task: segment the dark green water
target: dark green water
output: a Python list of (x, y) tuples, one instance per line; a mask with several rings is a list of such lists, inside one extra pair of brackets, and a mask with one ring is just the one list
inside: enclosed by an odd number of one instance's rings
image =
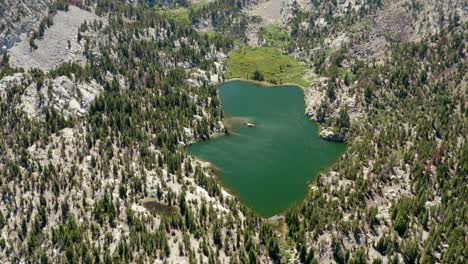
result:
[[(294, 86), (270, 87), (263, 87), (259, 85), (240, 81), (223, 83), (220, 88), (221, 98), (228, 123), (233, 124), (231, 128), (232, 135), (218, 137), (205, 142), (196, 143), (189, 147), (189, 151), (196, 156), (211, 163), (219, 169), (219, 176), (223, 184), (241, 199), (248, 206), (252, 208), (265, 218), (282, 212), (295, 202), (303, 199), (306, 193), (307, 184), (320, 170), (330, 166), (345, 149), (344, 144), (324, 141), (318, 137), (317, 125), (309, 120), (304, 114), (304, 104), (303, 93), (300, 88)], [(255, 128), (243, 127), (241, 119), (256, 124)]]

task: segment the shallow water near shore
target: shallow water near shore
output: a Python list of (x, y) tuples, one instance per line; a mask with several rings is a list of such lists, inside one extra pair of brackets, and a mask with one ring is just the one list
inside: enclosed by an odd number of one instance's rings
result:
[[(220, 95), (225, 114), (227, 120), (235, 120), (229, 128), (231, 135), (217, 137), (204, 142), (195, 143), (189, 147), (189, 152), (201, 159), (211, 162), (219, 171), (218, 175), (224, 185), (236, 195), (248, 206), (252, 208), (263, 217), (268, 217), (281, 213), (294, 203), (304, 198), (307, 187), (307, 182), (313, 179), (320, 171), (330, 166), (345, 149), (345, 145), (341, 143), (329, 142), (320, 139), (317, 132), (318, 126), (304, 115), (304, 98), (302, 90), (295, 86), (264, 87), (254, 83), (239, 81), (225, 82), (220, 87)], [(250, 127), (242, 125), (243, 120), (256, 126)]]

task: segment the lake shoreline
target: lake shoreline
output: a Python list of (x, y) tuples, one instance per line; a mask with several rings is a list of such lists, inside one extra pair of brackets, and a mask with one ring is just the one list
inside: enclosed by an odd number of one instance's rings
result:
[[(247, 129), (241, 129), (240, 136), (227, 137), (219, 133), (215, 137), (209, 136), (215, 141), (207, 140), (199, 140), (187, 147), (188, 152), (198, 160), (216, 167), (220, 170), (212, 172), (224, 190), (236, 197), (248, 208), (253, 210), (259, 216), (264, 219), (281, 216), (289, 209), (291, 205), (301, 203), (303, 196), (307, 195), (309, 182), (321, 171), (321, 166), (335, 161), (334, 156), (341, 154), (341, 146), (329, 145), (315, 135), (314, 131), (318, 129), (319, 125), (304, 117), (303, 106), (298, 104), (304, 100), (301, 91), (295, 89), (300, 86), (293, 84), (289, 87), (285, 85), (274, 85), (270, 83), (239, 79), (232, 79), (221, 82), (218, 96), (225, 110), (225, 116), (221, 121), (225, 127), (229, 127), (228, 116), (239, 117), (251, 117), (254, 109), (261, 120), (255, 120), (264, 125), (257, 128)], [(289, 159), (284, 157), (283, 147), (278, 148), (282, 151), (273, 151), (274, 155), (265, 155), (264, 138), (272, 135), (273, 142), (281, 142), (273, 146), (290, 146), (287, 152), (294, 153), (301, 158)], [(330, 153), (329, 157), (321, 156), (311, 162), (307, 157), (317, 151)], [(299, 124), (297, 132), (291, 137), (285, 137), (284, 132)], [(268, 165), (272, 162), (277, 165), (277, 160), (288, 161), (272, 171)], [(254, 158), (233, 159), (230, 154), (242, 156), (260, 153)], [(316, 147), (308, 148), (296, 142), (305, 140)], [(271, 116), (278, 117), (283, 115), (280, 126)], [(283, 87), (287, 89), (265, 89), (264, 87)], [(284, 178), (285, 174), (294, 174), (294, 177)], [(300, 140), (291, 140), (297, 136), (300, 132)], [(276, 194), (281, 194), (284, 199), (279, 199)], [(284, 115), (292, 117), (284, 120)], [(262, 190), (258, 185), (269, 190)], [(266, 185), (261, 181), (268, 180)], [(285, 180), (289, 187), (285, 188)], [(295, 170), (288, 170), (291, 166)], [(244, 89), (246, 86), (253, 89)]]
[(260, 85), (264, 87), (271, 87), (290, 86), (295, 86), (299, 88), (303, 91), (304, 91), (309, 88), (307, 88), (298, 84), (292, 83), (288, 83), (276, 84), (266, 81), (260, 81), (248, 79), (240, 78), (230, 78), (232, 79), (227, 79), (222, 82), (224, 83), (236, 81), (242, 81), (256, 84)]
[[(305, 97), (305, 90), (308, 89), (300, 85), (294, 83), (276, 84), (271, 83), (267, 81), (259, 81), (241, 78), (233, 78), (225, 80), (223, 82), (218, 85), (222, 85), (220, 84), (225, 83), (236, 81), (239, 81), (256, 84), (261, 86), (264, 87), (273, 87), (290, 86), (294, 86), (300, 88), (304, 94), (304, 99)], [(320, 136), (320, 134), (323, 128), (323, 124), (320, 123), (316, 121), (311, 118), (306, 114), (310, 121), (312, 121), (316, 123), (318, 127), (317, 136), (326, 141), (330, 141)], [(224, 118), (222, 121), (224, 125)]]

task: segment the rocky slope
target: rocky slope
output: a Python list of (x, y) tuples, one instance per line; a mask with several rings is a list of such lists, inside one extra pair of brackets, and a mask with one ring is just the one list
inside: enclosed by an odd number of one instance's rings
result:
[[(144, 6), (130, 6), (123, 2), (114, 6), (105, 6), (107, 2), (100, 2), (90, 10), (109, 18), (107, 23), (78, 24), (83, 21), (80, 17), (69, 20), (65, 18), (71, 14), (87, 12), (70, 7), (68, 12), (58, 12), (53, 18), (57, 26), (69, 24), (69, 35), (54, 26), (47, 28), (36, 52), (51, 54), (62, 52), (62, 40), (69, 38), (80, 56), (86, 64), (60, 59), (37, 66), (43, 69), (18, 69), (18, 56), (32, 56), (39, 65), (41, 60), (26, 52), (2, 57), (0, 87), (0, 153), (1, 194), (0, 217), (0, 262), (50, 261), (69, 262), (96, 260), (117, 262), (222, 263), (241, 261), (266, 262), (265, 249), (259, 241), (272, 236), (271, 231), (259, 238), (262, 221), (217, 183), (210, 166), (187, 156), (181, 146), (222, 131), (221, 114), (214, 84), (222, 79), (222, 60), (231, 42), (223, 36), (208, 38), (187, 27), (155, 15)], [(81, 40), (74, 38), (78, 32), (76, 25), (80, 28)], [(58, 45), (42, 45), (53, 42)]]
[[(1, 1), (2, 20), (9, 29), (2, 37), (9, 49), (0, 64), (0, 262), (79, 262), (254, 263), (283, 262), (318, 263), (466, 263), (466, 178), (468, 165), (466, 114), (468, 103), (466, 88), (466, 8), (463, 1), (407, 0), (279, 1), (237, 1), (217, 0), (188, 13), (191, 26), (160, 15), (141, 1), (117, 1), (87, 1), (88, 12), (69, 5), (69, 11), (58, 11), (52, 16), (54, 24), (46, 28), (42, 39), (36, 39), (38, 50), (31, 50), (29, 39), (14, 46), (18, 36), (37, 27), (48, 2)], [(223, 80), (224, 60), (228, 51), (234, 47), (234, 37), (248, 43), (246, 30), (259, 21), (248, 14), (263, 17), (266, 23), (274, 23), (279, 13), (290, 38), (288, 45), (280, 49), (306, 64), (313, 84), (305, 91), (306, 113), (324, 125), (323, 138), (340, 139), (346, 134), (347, 150), (334, 166), (317, 177), (305, 201), (272, 220), (260, 219), (218, 184), (213, 168), (187, 155), (182, 146), (223, 131), (223, 115), (214, 85)], [(205, 33), (208, 28), (218, 33)]]
[(7, 49), (11, 48), (13, 45), (21, 40), (20, 36), (28, 32), (36, 27), (44, 16), (47, 15), (47, 5), (52, 1), (48, 0), (29, 1), (25, 0), (12, 1), (8, 0), (0, 0), (0, 45), (2, 54)]
[[(10, 62), (12, 66), (26, 69), (35, 68), (46, 70), (50, 70), (64, 63), (72, 63), (85, 64), (85, 58), (83, 54), (85, 42), (84, 38), (78, 34), (79, 28), (84, 22), (93, 23), (102, 23), (106, 19), (101, 19), (92, 13), (74, 6), (70, 6), (68, 12), (60, 11), (52, 17), (53, 25), (48, 28), (42, 38), (35, 41), (37, 48), (31, 47), (30, 42), (31, 34), (25, 32), (19, 36), (20, 41), (13, 46), (8, 52), (10, 56)], [(97, 36), (89, 36), (94, 38)], [(81, 37), (79, 42), (78, 37)]]
[(258, 38), (259, 30), (263, 27), (271, 25), (282, 25), (283, 23), (281, 14), (283, 2), (282, 0), (269, 0), (267, 1), (259, 1), (259, 3), (253, 4), (253, 3), (244, 10), (249, 16), (257, 18), (258, 21), (249, 24), (248, 33), (247, 31), (248, 44), (251, 46), (258, 46), (259, 42)]
[(7, 98), (6, 94), (19, 87), (25, 87), (21, 93), (21, 97), (16, 107), (21, 110), (30, 118), (40, 117), (42, 114), (41, 109), (50, 107), (62, 113), (65, 117), (77, 117), (86, 114), (87, 110), (95, 98), (104, 89), (94, 81), (89, 83), (74, 81), (66, 76), (62, 76), (51, 79), (45, 79), (39, 83), (35, 82), (30, 74), (24, 73), (17, 73), (11, 76), (8, 76), (0, 80), (0, 96)]
[(417, 43), (447, 27), (451, 23), (462, 25), (466, 22), (466, 8), (461, 1), (434, 1), (430, 0), (410, 1), (338, 1), (335, 6), (327, 2), (291, 1), (285, 1), (282, 11), (283, 21), (287, 21), (294, 42), (286, 49), (299, 60), (303, 61), (311, 66), (313, 70), (312, 79), (312, 88), (305, 91), (306, 114), (315, 120), (322, 122), (335, 119), (341, 109), (347, 109), (349, 115), (352, 120), (364, 117), (368, 111), (366, 104), (368, 93), (363, 93), (359, 91), (367, 80), (356, 80), (356, 65), (371, 63), (385, 64), (391, 45), (404, 42)]
[[(308, 62), (313, 68), (316, 80), (310, 89), (306, 91), (306, 112), (314, 119), (339, 129), (344, 127), (340, 113), (345, 109), (352, 122), (346, 135), (348, 148), (345, 154), (330, 171), (321, 174), (305, 202), (286, 215), (291, 240), (297, 241), (295, 249), (300, 262), (310, 262), (315, 256), (320, 262), (355, 263), (441, 263), (462, 263), (466, 260), (461, 250), (466, 232), (462, 231), (464, 224), (460, 221), (465, 210), (461, 205), (466, 187), (453, 187), (466, 176), (466, 128), (465, 124), (467, 100), (466, 92), (466, 9), (461, 1), (363, 1), (352, 10), (352, 1), (341, 1), (334, 6), (324, 3), (295, 2), (291, 4), (290, 24), (295, 41), (289, 51)], [(452, 186), (454, 192), (448, 191), (447, 186)], [(444, 201), (443, 196), (454, 199)], [(343, 12), (344, 8), (355, 11)]]

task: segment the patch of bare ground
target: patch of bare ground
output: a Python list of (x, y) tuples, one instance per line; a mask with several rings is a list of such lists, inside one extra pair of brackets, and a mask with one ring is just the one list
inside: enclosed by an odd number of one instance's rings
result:
[(35, 51), (30, 45), (28, 35), (25, 33), (21, 35), (21, 41), (14, 46), (9, 50), (11, 66), (28, 69), (33, 68), (38, 68), (44, 70), (50, 70), (63, 63), (69, 63), (73, 62), (81, 64), (85, 64), (85, 58), (82, 54), (84, 50), (84, 44), (78, 42), (78, 29), (84, 21), (91, 22), (100, 18), (92, 13), (74, 6), (70, 6), (68, 12), (58, 11), (53, 18), (54, 24), (46, 30), (42, 39), (35, 41), (38, 47)]
[(279, 25), (283, 25), (281, 12), (283, 4), (283, 0), (268, 0), (266, 1), (262, 1), (257, 4), (250, 7), (245, 11), (249, 16), (258, 17), (262, 19), (257, 23), (250, 23), (247, 33), (248, 41), (249, 46), (258, 46), (258, 32), (262, 27), (275, 24)]

